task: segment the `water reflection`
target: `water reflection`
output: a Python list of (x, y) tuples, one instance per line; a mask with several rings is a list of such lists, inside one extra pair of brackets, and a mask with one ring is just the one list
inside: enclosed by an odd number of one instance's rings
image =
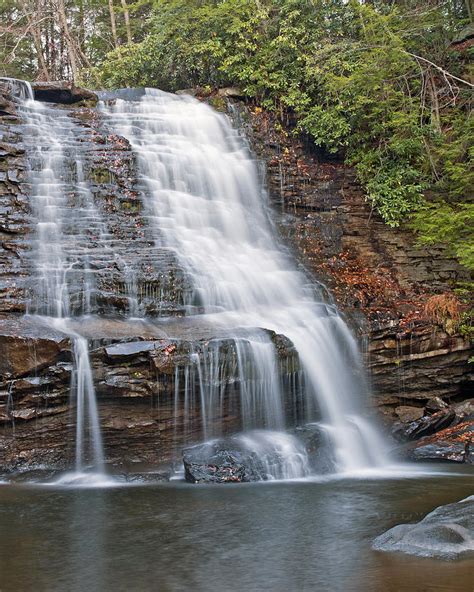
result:
[(372, 481), (342, 481), (330, 483), (301, 482), (209, 487), (174, 484), (170, 485), (104, 489), (56, 490), (13, 485), (0, 487), (0, 567), (2, 592), (37, 590), (79, 592), (163, 591), (228, 592), (241, 591), (302, 592), (318, 590), (337, 592), (423, 591), (466, 592), (472, 582), (472, 561), (446, 562), (375, 552), (369, 547), (374, 537), (397, 523), (418, 520), (435, 506), (460, 499), (472, 492), (472, 472), (464, 476)]

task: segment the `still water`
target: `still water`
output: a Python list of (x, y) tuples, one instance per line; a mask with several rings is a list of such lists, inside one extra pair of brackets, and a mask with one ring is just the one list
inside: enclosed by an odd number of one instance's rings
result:
[(26, 485), (0, 485), (0, 592), (44, 591), (51, 592), (193, 591), (198, 592), (307, 592), (424, 592), (429, 591), (470, 592), (474, 587), (474, 560), (447, 562), (372, 551), (371, 542), (375, 536), (398, 523), (418, 521), (436, 506), (461, 499), (473, 493), (473, 471), (455, 469), (456, 473), (409, 478), (365, 479), (342, 479), (325, 482), (308, 481), (206, 486), (178, 483), (81, 489)]

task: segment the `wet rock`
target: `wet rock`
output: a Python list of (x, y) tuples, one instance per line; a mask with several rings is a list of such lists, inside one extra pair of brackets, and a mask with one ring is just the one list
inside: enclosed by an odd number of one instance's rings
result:
[[(69, 321), (69, 327), (89, 340), (91, 361), (107, 460), (113, 464), (135, 459), (145, 459), (153, 464), (175, 458), (190, 441), (198, 441), (203, 431), (203, 424), (200, 412), (199, 369), (204, 386), (220, 384), (225, 394), (222, 407), (215, 418), (215, 425), (225, 425), (224, 432), (231, 433), (240, 429), (239, 406), (239, 378), (236, 368), (235, 340), (227, 338), (227, 330), (220, 336), (215, 326), (200, 319), (187, 318), (145, 323), (140, 321), (87, 317)], [(40, 463), (61, 468), (74, 460), (74, 431), (70, 392), (72, 369), (70, 343), (57, 356), (55, 346), (49, 365), (20, 374), (0, 376), (0, 465), (10, 469), (18, 466), (27, 467)], [(23, 340), (33, 345), (37, 339), (49, 340), (50, 330), (33, 317), (16, 320), (0, 321), (0, 344), (4, 333), (14, 337), (14, 344)], [(282, 362), (282, 372), (294, 367), (292, 345), (281, 336), (271, 334)], [(210, 356), (215, 356), (215, 348), (219, 348), (224, 370), (217, 379), (205, 371)], [(68, 337), (60, 333), (51, 337), (60, 340)], [(47, 362), (44, 353), (35, 361)], [(185, 393), (189, 408), (184, 409)], [(15, 372), (24, 372), (20, 366)]]
[(318, 474), (325, 474), (334, 471), (335, 462), (333, 446), (327, 433), (321, 425), (317, 423), (301, 425), (294, 429), (293, 433), (303, 444), (306, 450), (311, 468), (313, 473)]
[(396, 416), (397, 415), (402, 423), (412, 422), (422, 418), (424, 414), (424, 409), (419, 407), (404, 406), (400, 406), (395, 409)]
[(9, 416), (15, 420), (21, 420), (28, 421), (42, 417), (58, 414), (66, 413), (68, 409), (68, 405), (61, 405), (59, 406), (51, 407), (42, 409), (38, 407), (23, 408), (16, 410), (12, 410)]
[(9, 181), (13, 183), (18, 184), (20, 181), (20, 172), (16, 169), (12, 169), (8, 171), (7, 172), (7, 176)]
[(306, 451), (301, 441), (291, 434), (261, 430), (255, 430), (230, 437), (214, 440), (183, 450), (183, 460), (186, 480), (192, 483), (219, 483), (260, 481), (264, 480), (298, 478), (306, 476), (310, 473), (310, 467)]
[(431, 415), (425, 415), (419, 419), (412, 421), (408, 424), (400, 423), (394, 425), (392, 432), (397, 439), (401, 441), (416, 440), (440, 431), (448, 427), (454, 422), (456, 415), (454, 409), (449, 408), (437, 412)]
[(0, 94), (0, 116), (15, 116), (17, 115), (17, 111), (16, 104)]
[(98, 100), (97, 95), (92, 91), (76, 86), (73, 82), (65, 81), (55, 81), (53, 82), (36, 82), (32, 84), (33, 89), (36, 100), (47, 102), (66, 104), (72, 104), (84, 101), (94, 105)]
[(22, 148), (13, 144), (6, 142), (0, 142), (0, 155), (1, 157), (10, 156), (14, 156), (23, 155), (26, 151)]
[(474, 496), (470, 496), (462, 501), (438, 507), (419, 522), (414, 524), (404, 524), (396, 526), (376, 538), (373, 544), (373, 549), (381, 551), (396, 551), (424, 557), (431, 557), (448, 560), (471, 556), (474, 552)]
[(11, 377), (20, 377), (54, 364), (62, 357), (69, 355), (71, 346), (69, 338), (65, 334), (37, 323), (26, 320), (0, 320), (0, 376), (4, 378)]
[(472, 348), (470, 340), (460, 336), (449, 336), (441, 331), (434, 332), (431, 326), (425, 325), (414, 328), (408, 335), (401, 337), (399, 321), (392, 321), (386, 325), (382, 324), (371, 332), (369, 347), (370, 356), (368, 360), (378, 404), (390, 404), (392, 400), (402, 406), (407, 399), (424, 401), (436, 398), (442, 400), (448, 397), (458, 396), (461, 390), (466, 390), (472, 378), (472, 365), (468, 364)]
[(474, 420), (474, 399), (469, 399), (462, 402), (452, 405), (452, 409), (453, 409), (456, 415), (456, 421), (461, 422), (469, 420), (469, 419)]
[(118, 367), (108, 371), (105, 379), (97, 382), (97, 391), (108, 396), (133, 398), (140, 397), (150, 397), (154, 390), (152, 382), (149, 377), (138, 371), (134, 371), (126, 367)]
[(441, 431), (431, 436), (425, 437), (410, 446), (406, 449), (406, 455), (410, 460), (421, 461), (447, 461), (459, 463), (474, 464), (474, 421), (470, 420)]
[(183, 450), (183, 460), (186, 480), (192, 483), (214, 483), (247, 482), (262, 480), (256, 455), (236, 449), (234, 443), (223, 441), (214, 441)]
[(433, 413), (441, 410), (447, 408), (448, 404), (439, 397), (434, 397), (429, 400), (425, 406), (425, 410), (431, 413)]
[(155, 349), (155, 342), (143, 341), (137, 341), (135, 342), (130, 342), (115, 344), (105, 348), (105, 353), (110, 360), (117, 361), (121, 361), (130, 360), (143, 354)]

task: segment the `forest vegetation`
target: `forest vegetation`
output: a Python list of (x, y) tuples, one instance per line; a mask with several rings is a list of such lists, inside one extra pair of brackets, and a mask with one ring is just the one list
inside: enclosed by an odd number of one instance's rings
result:
[(474, 0), (136, 0), (4, 0), (1, 7), (0, 44), (1, 75), (40, 80), (71, 79), (93, 88), (151, 86), (171, 91), (199, 85), (205, 93), (226, 85), (238, 86), (256, 105), (275, 112), (284, 121), (291, 118), (294, 133), (304, 135), (320, 149), (353, 165), (373, 207), (390, 226), (409, 225), (416, 231), (421, 244), (443, 244), (467, 268), (474, 269), (473, 133), (472, 96), (474, 77), (471, 60), (474, 50)]

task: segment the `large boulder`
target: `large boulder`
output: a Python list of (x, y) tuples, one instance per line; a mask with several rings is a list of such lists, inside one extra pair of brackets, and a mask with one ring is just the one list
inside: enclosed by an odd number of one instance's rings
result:
[(214, 441), (183, 450), (183, 459), (186, 481), (193, 483), (220, 483), (257, 481), (263, 479), (258, 464), (258, 460), (255, 455), (236, 449), (235, 445), (221, 441)]
[(296, 437), (286, 433), (261, 430), (257, 430), (225, 438), (217, 439), (185, 449), (183, 453), (183, 460), (186, 480), (192, 483), (221, 483), (261, 481), (275, 479), (300, 478), (309, 474), (310, 470), (308, 459), (304, 445)]
[(474, 23), (470, 23), (459, 31), (451, 43), (449, 47), (452, 49), (459, 51), (463, 51), (469, 49), (474, 43)]
[(242, 91), (243, 90), (238, 87), (226, 87), (218, 89), (217, 94), (219, 97), (226, 98), (230, 98), (241, 99), (245, 98), (246, 94), (246, 93)]
[(414, 524), (404, 524), (396, 526), (376, 538), (373, 544), (373, 549), (381, 551), (396, 551), (424, 557), (433, 557), (441, 559), (453, 559), (474, 555), (474, 496), (470, 496), (462, 501), (438, 507), (419, 522)]
[(66, 104), (72, 104), (82, 102), (86, 102), (89, 104), (94, 104), (98, 101), (98, 97), (93, 91), (76, 86), (73, 82), (67, 81), (54, 81), (52, 82), (34, 82), (32, 86), (36, 100), (46, 102)]
[(395, 414), (399, 417), (400, 422), (405, 423), (410, 423), (417, 420), (422, 418), (424, 414), (424, 411), (423, 407), (406, 406), (400, 406), (395, 409)]

